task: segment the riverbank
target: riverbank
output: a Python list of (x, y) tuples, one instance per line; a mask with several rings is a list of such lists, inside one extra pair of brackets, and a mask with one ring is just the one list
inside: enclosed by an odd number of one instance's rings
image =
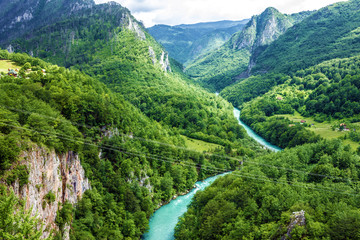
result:
[(149, 231), (143, 235), (143, 239), (148, 240), (160, 240), (158, 239), (167, 240), (174, 240), (174, 231), (179, 218), (187, 211), (187, 208), (196, 192), (200, 190), (203, 190), (215, 181), (218, 177), (231, 173), (227, 172), (196, 182), (197, 187), (192, 189), (187, 195), (180, 196), (166, 204), (157, 210), (154, 214), (150, 219), (149, 226)]
[[(174, 236), (175, 228), (179, 218), (186, 212), (188, 207), (197, 191), (203, 190), (213, 182), (219, 177), (229, 173), (229, 172), (221, 174), (205, 179), (205, 180), (196, 182), (197, 187), (192, 189), (189, 193), (184, 195), (175, 197), (175, 199), (164, 205), (157, 210), (150, 219), (149, 226), (149, 231), (143, 235), (142, 239), (149, 240), (173, 240)], [(234, 115), (237, 120), (241, 126), (243, 126), (249, 135), (258, 142), (265, 147), (273, 151), (281, 151), (282, 149), (269, 143), (264, 139), (258, 135), (250, 128), (240, 120), (240, 110), (234, 108)]]
[(277, 152), (283, 150), (277, 146), (272, 144), (268, 142), (255, 132), (248, 126), (243, 122), (241, 121), (240, 116), (240, 110), (234, 107), (234, 115), (235, 117), (238, 121), (241, 126), (244, 127), (244, 128), (249, 136), (266, 148), (272, 151)]

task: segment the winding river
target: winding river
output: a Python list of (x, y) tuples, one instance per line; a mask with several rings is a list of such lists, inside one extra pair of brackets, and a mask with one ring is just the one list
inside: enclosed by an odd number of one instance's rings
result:
[(240, 110), (236, 108), (235, 107), (233, 111), (235, 117), (238, 121), (240, 125), (244, 127), (248, 135), (263, 146), (275, 152), (279, 151), (283, 150), (277, 146), (273, 145), (254, 132), (252, 129), (243, 122), (240, 119)]
[[(228, 173), (224, 173), (206, 179), (202, 181), (195, 182), (197, 187), (193, 189), (187, 194), (183, 196), (180, 196), (168, 204), (163, 206), (156, 211), (150, 219), (149, 225), (150, 227), (148, 232), (143, 235), (143, 239), (148, 240), (174, 240), (174, 230), (180, 216), (181, 216), (186, 212), (187, 208), (196, 192), (200, 190), (203, 190), (213, 182), (219, 177)], [(243, 126), (249, 135), (258, 142), (265, 147), (271, 150), (276, 152), (281, 150), (281, 148), (271, 144), (261, 137), (254, 132), (253, 130), (240, 120), (240, 110), (235, 108), (234, 109), (234, 115), (239, 122), (240, 125)]]

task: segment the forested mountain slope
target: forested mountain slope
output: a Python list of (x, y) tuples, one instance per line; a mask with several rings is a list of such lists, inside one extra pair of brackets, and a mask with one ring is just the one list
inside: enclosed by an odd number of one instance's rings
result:
[(359, 163), (359, 156), (353, 154), (339, 140), (335, 141), (324, 141), (314, 144), (308, 144), (278, 153), (274, 153), (245, 163), (242, 169), (219, 179), (212, 185), (204, 191), (197, 193), (188, 211), (181, 219), (176, 229), (175, 239), (287, 239), (355, 239), (359, 238), (360, 208), (358, 197)]
[(191, 61), (204, 54), (219, 47), (223, 44), (236, 32), (240, 31), (249, 20), (243, 20), (241, 21), (224, 21), (203, 23), (173, 26), (163, 25), (156, 25), (148, 29), (149, 32), (158, 42), (162, 44), (169, 53), (171, 57), (186, 65), (190, 63)]
[[(360, 66), (360, 57), (356, 56), (351, 58), (329, 60), (315, 66), (295, 72), (291, 76), (283, 74), (270, 74), (254, 76), (224, 89), (220, 94), (242, 110), (242, 119), (265, 138), (274, 143), (285, 146), (290, 143), (289, 133), (300, 129), (308, 129), (326, 138), (341, 138), (356, 149), (359, 147), (359, 137), (360, 101), (359, 80)], [(301, 120), (305, 121), (305, 117), (308, 123), (294, 127)]]
[[(5, 45), (11, 44), (17, 52), (27, 52), (53, 63), (72, 68), (71, 70), (49, 64), (23, 54), (10, 54), (1, 50), (1, 61), (10, 60), (11, 64), (20, 67), (20, 79), (3, 74), (0, 78), (4, 111), (2, 118), (8, 124), (1, 128), (4, 148), (0, 149), (2, 156), (2, 182), (6, 182), (8, 187), (17, 179), (27, 184), (27, 167), (13, 168), (21, 163), (19, 157), (27, 148), (12, 143), (24, 141), (46, 149), (55, 153), (75, 152), (79, 157), (92, 186), (85, 194), (72, 215), (72, 205), (67, 205), (56, 217), (60, 235), (72, 220), (70, 236), (75, 239), (124, 238), (139, 239), (148, 226), (148, 219), (154, 210), (177, 194), (192, 188), (196, 180), (218, 173), (214, 169), (230, 170), (239, 166), (240, 161), (221, 156), (248, 157), (260, 153), (258, 146), (250, 140), (234, 118), (231, 104), (191, 83), (181, 72), (177, 63), (170, 64), (166, 53), (132, 16), (128, 10), (112, 2), (80, 10), (66, 19), (35, 30)], [(217, 144), (218, 148), (209, 151), (217, 155), (186, 150), (186, 140), (183, 135)], [(55, 204), (51, 193), (42, 201), (46, 204)]]
[(30, 0), (26, 1), (20, 0), (11, 0), (9, 1), (1, 1), (0, 4), (0, 43), (8, 42), (8, 41), (20, 36), (34, 29), (45, 26), (60, 20), (61, 19), (66, 18), (81, 10), (93, 7), (96, 3), (92, 0)]
[(129, 11), (117, 4), (102, 4), (80, 12), (77, 16), (46, 27), (25, 36), (12, 42), (15, 49), (27, 52), (31, 52), (49, 61), (65, 66), (71, 66), (82, 70), (107, 84), (115, 91), (120, 93), (149, 117), (167, 125), (180, 129), (183, 134), (191, 137), (224, 145), (237, 139), (244, 138), (245, 134), (232, 116), (231, 105), (194, 85), (182, 74), (175, 63), (172, 70), (167, 55), (162, 48), (143, 28), (131, 15)]
[(254, 73), (261, 71), (274, 71), (289, 72), (312, 66), (326, 60), (337, 58), (351, 57), (359, 54), (359, 46), (360, 2), (356, 0), (337, 3), (321, 9), (288, 31), (256, 58), (256, 66), (253, 70)]
[[(78, 155), (85, 170), (85, 175), (90, 181), (92, 189), (86, 192), (72, 217), (72, 206), (63, 201), (64, 210), (52, 213), (56, 218), (55, 223), (58, 227), (58, 235), (64, 234), (64, 227), (72, 221), (71, 234), (74, 239), (97, 239), (101, 237), (114, 238), (130, 237), (139, 238), (147, 227), (149, 215), (162, 203), (170, 200), (174, 194), (183, 192), (194, 185), (196, 180), (213, 174), (213, 167), (231, 169), (238, 165), (237, 161), (187, 150), (182, 136), (175, 130), (149, 119), (119, 94), (113, 92), (97, 80), (77, 71), (71, 71), (22, 54), (9, 54), (5, 51), (0, 51), (2, 62), (7, 59), (19, 66), (23, 66), (20, 71), (20, 77), (16, 78), (2, 74), (0, 78), (1, 90), (1, 146), (0, 150), (1, 160), (1, 186), (12, 186), (20, 183), (20, 188), (29, 184), (29, 171), (33, 171), (20, 155), (32, 152), (34, 148), (41, 148), (59, 155), (72, 151)], [(52, 198), (59, 198), (57, 190), (44, 195), (43, 208), (54, 204)], [(244, 147), (238, 146), (238, 152), (232, 154), (241, 155), (252, 152)], [(8, 192), (1, 190), (1, 199), (6, 200)], [(223, 155), (223, 149), (213, 150)], [(39, 191), (42, 186), (35, 186)], [(40, 70), (45, 69), (46, 75)], [(0, 204), (6, 204), (2, 200)]]
[(249, 21), (242, 31), (234, 34), (229, 41), (219, 48), (199, 58), (186, 68), (186, 73), (196, 80), (201, 82), (213, 89), (220, 90), (234, 82), (236, 79), (247, 76), (253, 65), (251, 58), (263, 51), (266, 46), (275, 40), (289, 28), (309, 15), (312, 12), (306, 12), (290, 15), (283, 14), (274, 8), (267, 8), (261, 15), (255, 16)]

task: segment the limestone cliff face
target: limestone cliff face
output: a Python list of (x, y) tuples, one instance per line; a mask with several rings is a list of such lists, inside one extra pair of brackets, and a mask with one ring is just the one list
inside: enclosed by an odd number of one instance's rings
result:
[(287, 232), (281, 239), (281, 240), (285, 240), (290, 239), (292, 238), (291, 233), (295, 226), (299, 226), (301, 227), (306, 225), (305, 211), (303, 210), (302, 210), (298, 212), (293, 212), (290, 218), (290, 223), (287, 228)]
[(89, 9), (96, 5), (93, 0), (7, 0), (5, 1), (0, 1), (0, 16), (3, 16), (0, 20), (0, 42), (5, 42), (10, 39), (13, 39), (22, 35), (22, 34), (45, 25), (50, 24), (57, 20), (70, 16), (71, 13), (77, 12), (83, 9)]
[[(90, 189), (90, 184), (88, 180), (85, 176), (84, 170), (80, 163), (79, 156), (72, 152), (69, 152), (59, 155), (52, 151), (37, 147), (22, 153), (20, 164), (28, 165), (29, 173), (29, 183), (20, 189), (17, 181), (12, 187), (19, 198), (24, 200), (26, 209), (32, 209), (33, 215), (37, 214), (39, 218), (43, 220), (45, 228), (48, 230), (44, 232), (43, 237), (47, 237), (51, 229), (57, 229), (55, 222), (57, 212), (61, 206), (61, 204), (67, 201), (74, 204), (80, 199), (86, 190)], [(50, 202), (46, 201), (45, 196), (51, 192), (55, 195), (55, 202)], [(69, 237), (66, 233), (65, 235), (65, 239)]]
[(251, 51), (258, 47), (262, 46), (267, 45), (274, 41), (290, 27), (293, 26), (293, 20), (291, 16), (285, 15), (280, 12), (274, 8), (267, 8), (261, 15), (252, 17), (250, 21), (245, 27), (243, 31), (233, 36), (231, 40), (234, 49), (247, 49)]
[(161, 56), (160, 60), (160, 64), (162, 68), (163, 71), (167, 72), (171, 72), (170, 62), (168, 57), (168, 53), (165, 53), (163, 50)]

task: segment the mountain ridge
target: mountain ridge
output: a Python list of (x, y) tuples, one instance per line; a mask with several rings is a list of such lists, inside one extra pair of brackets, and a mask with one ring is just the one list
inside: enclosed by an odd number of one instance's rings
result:
[(300, 68), (309, 67), (333, 58), (341, 58), (354, 56), (359, 53), (358, 34), (358, 27), (360, 23), (360, 16), (359, 11), (360, 5), (359, 1), (351, 0), (352, 1), (341, 2), (330, 5), (319, 10), (308, 18), (298, 24), (283, 35), (275, 42), (269, 45), (269, 47), (255, 59), (256, 66), (252, 72), (276, 71), (288, 73), (292, 71), (296, 71)]
[(94, 0), (31, 0), (27, 1), (17, 0), (12, 0), (11, 2), (3, 1), (0, 5), (0, 15), (5, 16), (0, 19), (0, 40), (0, 44), (21, 36), (23, 34), (37, 28), (53, 23), (62, 19), (68, 17), (72, 14), (84, 9), (92, 8), (95, 4)]
[(148, 29), (149, 33), (160, 43), (166, 48), (172, 58), (186, 65), (196, 58), (220, 46), (230, 38), (232, 34), (242, 29), (244, 25), (249, 20), (236, 21), (228, 21), (208, 22), (193, 24), (185, 24), (173, 26), (165, 25), (156, 25)]
[(246, 25), (242, 31), (236, 33), (223, 45), (219, 48), (195, 60), (191, 65), (187, 66), (185, 72), (196, 80), (204, 83), (204, 85), (216, 90), (219, 90), (229, 85), (238, 79), (247, 77), (253, 65), (251, 56), (260, 52), (269, 44), (275, 40), (295, 23), (302, 20), (313, 12), (303, 12), (291, 15), (282, 14), (275, 8), (269, 7), (259, 15), (254, 15)]

